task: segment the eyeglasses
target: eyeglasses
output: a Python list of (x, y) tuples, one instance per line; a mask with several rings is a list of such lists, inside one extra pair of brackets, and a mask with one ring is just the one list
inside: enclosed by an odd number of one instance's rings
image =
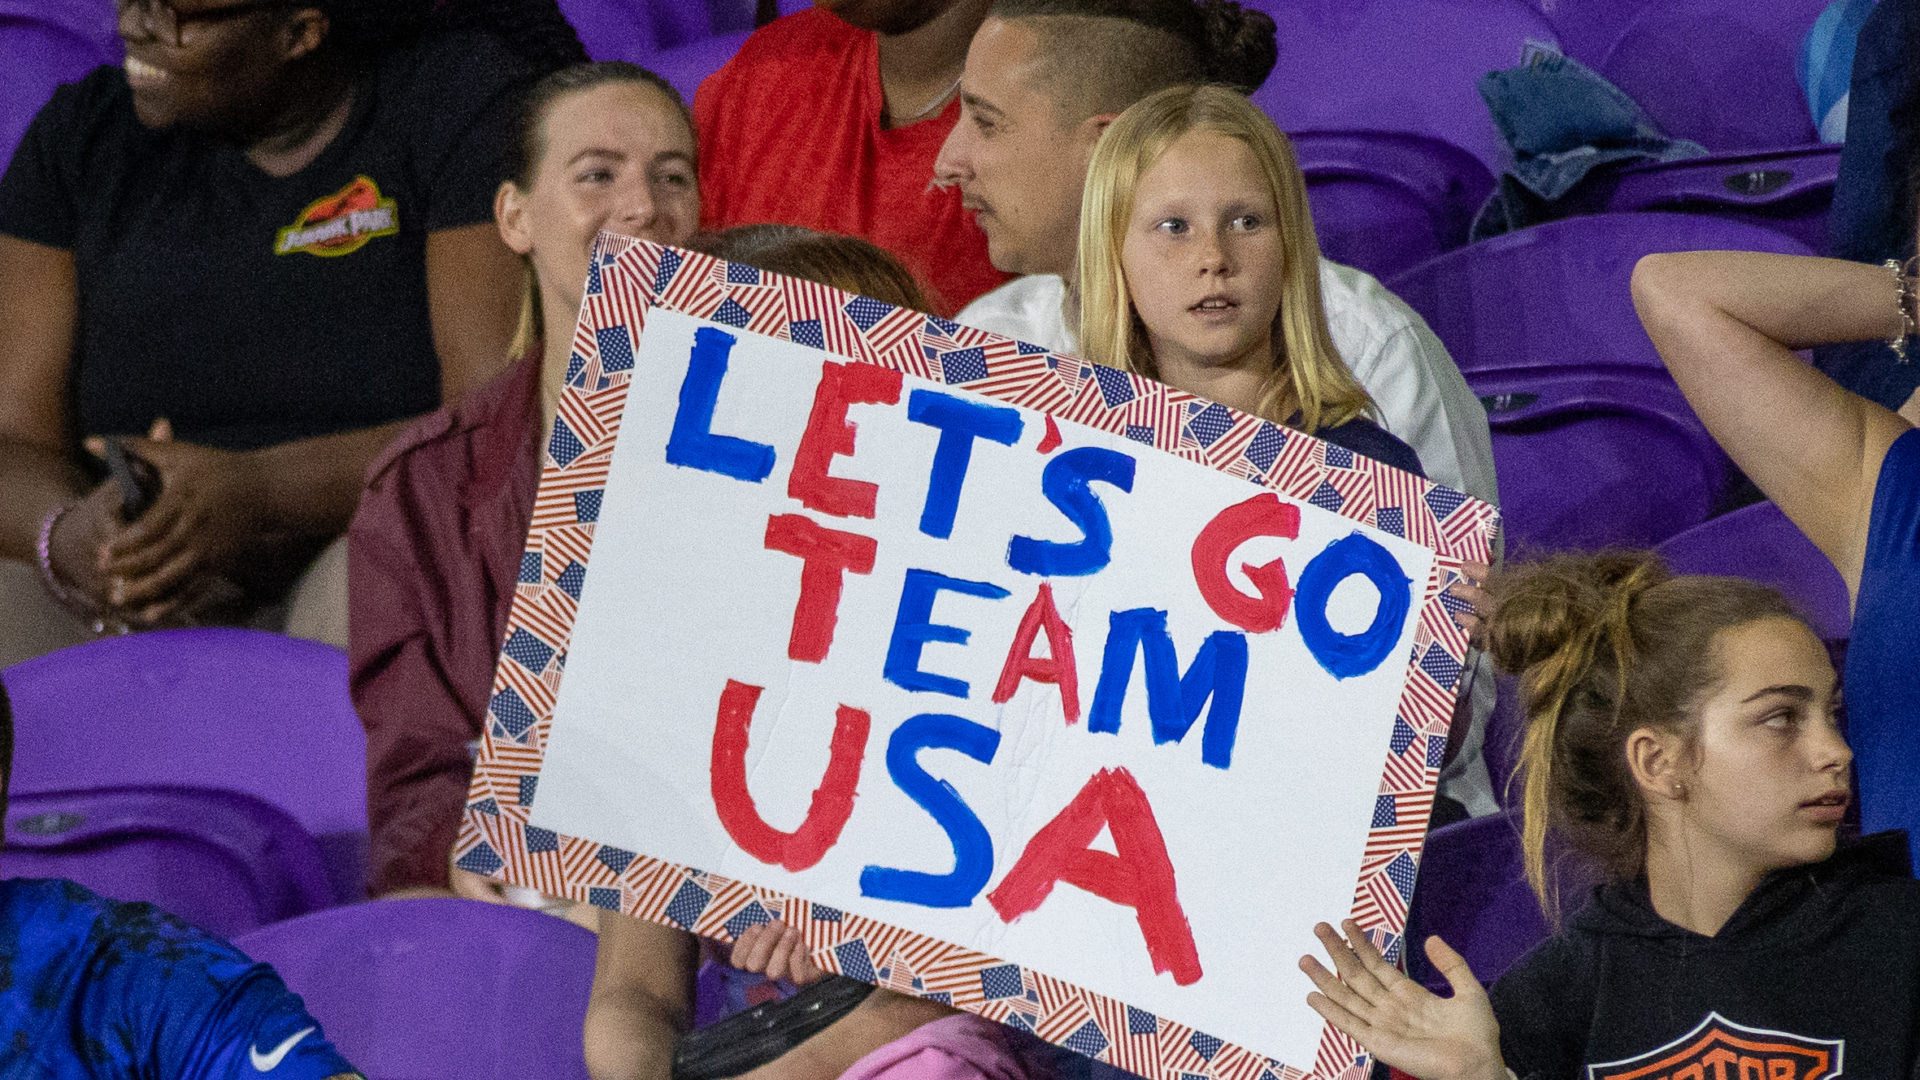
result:
[(170, 0), (116, 0), (119, 12), (133, 11), (147, 31), (160, 40), (181, 48), (185, 43), (185, 28), (191, 24), (228, 21), (257, 11), (286, 6), (290, 0), (251, 0), (222, 7), (183, 13), (177, 10)]

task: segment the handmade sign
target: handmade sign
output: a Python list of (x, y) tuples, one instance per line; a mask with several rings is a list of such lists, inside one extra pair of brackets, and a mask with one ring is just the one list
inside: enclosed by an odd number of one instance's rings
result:
[(1463, 559), (1485, 560), (1496, 516), (1490, 507), (1328, 444), (1143, 379), (865, 298), (671, 249), (604, 236), (596, 253), (564, 398), (554, 427), (457, 859), (463, 868), (724, 939), (777, 916), (799, 927), (822, 967), (973, 1010), (1153, 1079), (1364, 1076), (1364, 1056), (1308, 1008), (1296, 962), (1316, 921), (1354, 915), (1397, 955), (1466, 642), (1439, 597)]

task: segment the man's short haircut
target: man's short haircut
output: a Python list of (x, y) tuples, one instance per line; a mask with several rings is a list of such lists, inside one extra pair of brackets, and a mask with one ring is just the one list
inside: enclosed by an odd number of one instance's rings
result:
[(1063, 125), (1100, 115), (1117, 114), (1135, 102), (1169, 86), (1197, 83), (1221, 83), (1249, 94), (1264, 82), (1277, 60), (1275, 25), (1270, 16), (1226, 0), (1013, 0), (996, 0), (990, 15), (1005, 20), (1030, 20), (1040, 39), (1044, 90), (1053, 100)]

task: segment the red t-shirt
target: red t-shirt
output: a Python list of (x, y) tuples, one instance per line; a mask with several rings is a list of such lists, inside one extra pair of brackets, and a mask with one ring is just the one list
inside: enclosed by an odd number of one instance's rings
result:
[(771, 23), (750, 36), (736, 55), (701, 84), (693, 107), (700, 136), (703, 225), (712, 229), (752, 223), (790, 224), (862, 237), (895, 254), (932, 293), (936, 314), (948, 314), (1009, 279), (989, 262), (984, 235), (962, 207), (958, 189), (932, 189), (934, 159), (961, 111), (956, 98), (935, 118), (891, 130), (881, 128), (884, 97), (879, 76), (876, 33), (855, 28), (824, 11), (810, 8)]

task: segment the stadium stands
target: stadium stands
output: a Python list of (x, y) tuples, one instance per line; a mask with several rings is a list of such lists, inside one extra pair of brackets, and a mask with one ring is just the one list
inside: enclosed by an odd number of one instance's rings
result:
[(283, 922), (238, 938), (235, 944), (253, 958), (271, 964), (322, 1022), (335, 1046), (369, 1077), (399, 1080), (586, 1080), (581, 1031), (595, 957), (595, 934), (565, 921), (532, 911), (457, 899), (418, 899), (352, 905)]
[(1494, 182), (1486, 167), (1468, 153), (1440, 139), (1409, 133), (1329, 130), (1298, 133), (1290, 138), (1305, 178), (1321, 252), (1333, 261), (1357, 267), (1383, 279), (1464, 244), (1473, 215), (1492, 191)]
[(1268, 12), (1285, 31), (1279, 35), (1279, 60), (1274, 72), (1253, 97), (1286, 132), (1365, 129), (1423, 134), (1448, 141), (1470, 152), (1496, 174), (1510, 158), (1475, 84), (1486, 71), (1518, 65), (1529, 42), (1555, 46), (1553, 25), (1522, 0), (1253, 0), (1252, 5)]
[(329, 646), (246, 629), (204, 628), (106, 638), (15, 665), (2, 674), (17, 720), (11, 797), (88, 788), (187, 786), (239, 791), (290, 813), (320, 845), (337, 901), (362, 898), (365, 849), (365, 736), (348, 698), (345, 656)]
[(168, 786), (155, 786), (13, 794), (7, 806), (6, 846), (0, 862), (7, 877), (70, 879), (113, 899), (147, 901), (221, 937), (229, 937), (331, 905), (338, 901), (318, 844), (289, 813), (265, 801), (236, 791)]

